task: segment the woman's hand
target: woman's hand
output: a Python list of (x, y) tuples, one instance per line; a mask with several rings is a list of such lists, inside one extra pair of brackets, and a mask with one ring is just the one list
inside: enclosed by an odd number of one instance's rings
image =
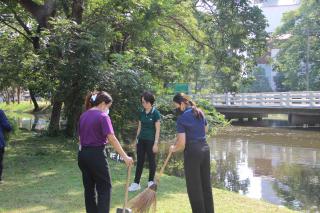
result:
[(128, 167), (133, 165), (133, 163), (134, 163), (132, 158), (128, 156), (125, 156), (124, 159), (125, 163), (127, 166)]
[(176, 152), (176, 149), (175, 145), (171, 145), (169, 148), (169, 152), (173, 152), (172, 153)]
[(152, 150), (154, 151), (152, 152), (156, 154), (157, 153), (158, 153), (159, 150), (158, 145), (157, 143), (154, 143)]

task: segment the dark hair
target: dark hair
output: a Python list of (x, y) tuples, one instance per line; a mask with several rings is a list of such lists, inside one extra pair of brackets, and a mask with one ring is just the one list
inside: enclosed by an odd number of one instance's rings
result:
[(153, 105), (155, 101), (155, 97), (152, 93), (147, 91), (148, 92), (144, 92), (141, 96), (140, 98), (142, 99), (143, 97), (145, 101), (151, 103), (149, 104)]
[(184, 103), (188, 106), (191, 107), (194, 115), (197, 119), (201, 119), (204, 118), (204, 115), (202, 111), (198, 108), (196, 106), (195, 102), (192, 101), (190, 97), (183, 93), (177, 93), (173, 98), (173, 100), (174, 102), (179, 104)]
[(99, 105), (100, 103), (105, 102), (107, 104), (108, 104), (113, 101), (111, 95), (104, 91), (97, 91), (90, 93), (86, 96), (85, 105), (87, 110), (91, 108)]

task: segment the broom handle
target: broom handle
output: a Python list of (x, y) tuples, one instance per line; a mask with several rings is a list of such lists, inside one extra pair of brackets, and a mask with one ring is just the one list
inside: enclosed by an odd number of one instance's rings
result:
[(124, 202), (123, 213), (125, 213), (125, 210), (127, 206), (128, 200), (128, 191), (130, 179), (131, 171), (131, 166), (129, 166), (127, 170), (127, 177), (125, 189), (125, 200)]
[(162, 175), (166, 166), (167, 165), (172, 154), (172, 153), (170, 150), (169, 153), (161, 169), (158, 177), (158, 181), (156, 182), (159, 182), (159, 179)]

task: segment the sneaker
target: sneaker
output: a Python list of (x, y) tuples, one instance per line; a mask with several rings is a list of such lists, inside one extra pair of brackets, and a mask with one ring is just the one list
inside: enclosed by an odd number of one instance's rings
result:
[(134, 183), (133, 183), (129, 186), (128, 191), (132, 192), (135, 191), (142, 189), (141, 188), (140, 184)]
[(149, 181), (148, 183), (148, 187), (152, 186), (152, 185), (156, 183), (153, 181)]

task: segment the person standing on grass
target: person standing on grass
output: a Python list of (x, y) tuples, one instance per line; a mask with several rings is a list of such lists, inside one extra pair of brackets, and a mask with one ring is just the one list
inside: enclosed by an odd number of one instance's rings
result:
[(84, 189), (86, 212), (89, 213), (108, 213), (110, 209), (111, 193), (111, 180), (105, 147), (107, 143), (110, 143), (123, 159), (127, 166), (131, 166), (133, 162), (132, 158), (127, 155), (122, 148), (119, 142), (115, 136), (111, 120), (109, 116), (109, 110), (112, 104), (112, 98), (107, 92), (101, 91), (96, 93), (88, 95), (86, 99), (86, 105), (87, 111), (81, 115), (79, 123), (79, 137), (80, 141), (78, 157), (78, 165), (82, 173)]
[(10, 125), (6, 116), (3, 110), (0, 110), (0, 183), (2, 183), (2, 177), (3, 165), (3, 161), (5, 149), (6, 144), (4, 135), (5, 131), (10, 132), (12, 129), (11, 125)]
[(141, 189), (140, 180), (142, 173), (146, 154), (149, 162), (149, 179), (147, 186), (150, 187), (154, 183), (154, 179), (156, 170), (155, 156), (158, 151), (158, 144), (160, 133), (160, 113), (153, 105), (155, 101), (155, 98), (153, 94), (149, 92), (144, 92), (141, 96), (141, 102), (144, 109), (141, 112), (139, 116), (138, 128), (136, 137), (137, 141), (136, 147), (137, 159), (137, 163), (134, 182), (129, 186), (129, 191), (136, 191)]
[(210, 149), (206, 141), (207, 123), (203, 112), (199, 109), (196, 106), (189, 97), (182, 93), (179, 93), (174, 96), (173, 101), (177, 110), (180, 114), (177, 119), (176, 123), (177, 129), (177, 135), (176, 144), (171, 146), (169, 150), (172, 153), (184, 150), (184, 168), (188, 195), (192, 210), (193, 213), (213, 213), (214, 209), (210, 171)]

